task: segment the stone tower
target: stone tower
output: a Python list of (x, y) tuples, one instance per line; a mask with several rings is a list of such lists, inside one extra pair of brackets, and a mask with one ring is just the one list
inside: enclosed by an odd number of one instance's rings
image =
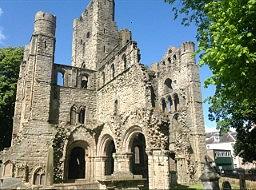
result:
[(195, 51), (194, 42), (185, 42), (179, 48), (171, 47), (161, 60), (147, 69), (140, 61), (140, 51), (129, 30), (118, 30), (114, 20), (114, 0), (92, 0), (79, 19), (74, 20), (72, 52), (72, 65), (63, 65), (54, 63), (55, 36), (56, 17), (50, 14), (39, 11), (36, 15), (31, 41), (26, 47), (18, 81), (13, 130), (12, 146), (0, 153), (0, 159), (3, 163), (0, 168), (0, 178), (4, 179), (3, 188), (11, 180), (21, 181), (15, 187), (28, 187), (62, 189), (71, 188), (90, 189), (129, 188), (170, 189), (171, 185), (178, 183), (186, 184), (196, 182), (201, 174), (205, 154), (204, 127), (202, 113), (202, 103), (200, 90), (199, 69), (192, 55)]
[(78, 19), (75, 19), (73, 25), (73, 32), (72, 65), (77, 67), (90, 69), (95, 70), (99, 65), (103, 58), (116, 48), (115, 47), (119, 45), (119, 35), (114, 18), (114, 8), (115, 4), (114, 0), (94, 0), (90, 2), (87, 8)]
[(51, 85), (53, 77), (53, 71), (55, 44), (55, 37), (56, 19), (53, 15), (41, 12), (38, 12), (35, 17), (34, 30), (31, 40), (30, 44), (26, 47), (24, 56), (24, 60), (21, 66), (20, 73), (20, 78), (18, 84), (18, 93), (17, 97), (15, 113), (14, 118), (15, 128), (13, 134), (15, 137), (18, 133), (22, 128), (24, 123), (28, 123), (33, 120), (39, 120), (46, 123), (49, 119), (50, 108), (51, 92)]

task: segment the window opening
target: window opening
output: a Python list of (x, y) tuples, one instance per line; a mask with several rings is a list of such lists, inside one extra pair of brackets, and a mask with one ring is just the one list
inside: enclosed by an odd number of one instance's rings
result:
[(87, 89), (88, 85), (88, 77), (87, 76), (83, 76), (81, 82), (81, 88)]
[(164, 98), (162, 100), (162, 111), (165, 112), (166, 108), (166, 102)]
[(58, 72), (57, 75), (57, 85), (60, 86), (64, 86), (64, 73), (60, 72)]
[(85, 120), (85, 108), (81, 108), (79, 114), (79, 122), (80, 124), (84, 124)]
[(175, 111), (179, 110), (178, 109), (179, 102), (179, 98), (177, 94), (174, 94), (174, 103)]

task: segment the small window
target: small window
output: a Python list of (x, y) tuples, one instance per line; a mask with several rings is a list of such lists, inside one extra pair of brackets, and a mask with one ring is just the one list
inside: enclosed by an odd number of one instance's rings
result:
[(88, 77), (87, 76), (83, 76), (81, 82), (81, 88), (87, 89), (88, 85)]
[(179, 102), (179, 98), (177, 94), (174, 94), (174, 107), (176, 112), (178, 109)]
[(156, 95), (153, 87), (151, 85), (150, 87), (151, 101), (152, 108), (153, 107), (155, 107)]
[(80, 124), (84, 124), (85, 120), (85, 108), (81, 108), (79, 114), (79, 122)]
[(173, 88), (172, 85), (172, 80), (168, 78), (167, 78), (164, 83), (164, 94), (166, 94), (171, 93)]
[(57, 75), (57, 85), (60, 86), (64, 86), (64, 73), (60, 72), (58, 72)]
[(125, 70), (127, 67), (127, 58), (125, 54), (122, 56), (122, 57), (124, 68)]
[(103, 46), (103, 52), (106, 53), (106, 48), (107, 47)]
[(34, 179), (33, 184), (36, 185), (44, 185), (45, 181), (45, 174), (43, 170), (41, 169), (43, 168), (41, 168), (37, 170), (34, 175)]
[(168, 57), (168, 61), (170, 65), (171, 63), (172, 62), (170, 57)]
[(173, 55), (173, 60), (175, 61), (177, 58), (176, 54)]
[(90, 38), (90, 32), (87, 32), (86, 37), (89, 38)]
[(44, 46), (45, 50), (47, 47), (47, 43), (48, 42), (44, 41)]
[(113, 63), (111, 66), (111, 73), (113, 79), (115, 76), (115, 68)]
[(82, 63), (82, 68), (85, 69), (86, 67), (85, 62)]
[(71, 108), (70, 117), (70, 123), (71, 125), (75, 125), (77, 120), (76, 121), (77, 116), (75, 115), (77, 115), (77, 111), (76, 107), (72, 106)]
[(162, 100), (162, 111), (165, 112), (166, 110), (166, 102), (164, 98)]

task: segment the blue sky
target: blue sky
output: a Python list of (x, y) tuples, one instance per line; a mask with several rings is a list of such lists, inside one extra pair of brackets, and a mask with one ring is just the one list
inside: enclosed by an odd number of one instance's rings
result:
[[(133, 34), (133, 39), (138, 42), (138, 45), (141, 50), (143, 64), (149, 65), (160, 60), (168, 48), (169, 47), (174, 46), (179, 47), (183, 41), (192, 41), (196, 42), (195, 36), (196, 34), (196, 30), (195, 26), (185, 27), (180, 24), (180, 20), (174, 21), (170, 5), (164, 3), (164, 0), (116, 0), (116, 21), (119, 29), (123, 28), (127, 28), (131, 30)], [(89, 0), (0, 0), (0, 47), (19, 46), (23, 46), (29, 42), (32, 33), (34, 16), (36, 12), (40, 10), (52, 13), (57, 16), (56, 53), (55, 62), (62, 64), (70, 64), (71, 60), (72, 25), (73, 19), (79, 17), (82, 12), (88, 4)], [(208, 106), (205, 102), (203, 106), (204, 110), (205, 126), (208, 128), (214, 128), (216, 124), (208, 120)], [(202, 83), (211, 73), (207, 67), (202, 67), (200, 73)], [(205, 89), (202, 84), (202, 94), (204, 99), (213, 93), (213, 88)]]

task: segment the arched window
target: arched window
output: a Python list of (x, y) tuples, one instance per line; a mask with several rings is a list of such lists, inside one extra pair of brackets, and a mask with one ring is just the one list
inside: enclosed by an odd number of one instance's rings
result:
[(173, 60), (175, 61), (177, 58), (176, 54), (173, 55)]
[(84, 124), (85, 120), (85, 108), (82, 107), (80, 110), (79, 115), (79, 120), (78, 120), (80, 124)]
[(171, 62), (172, 62), (170, 57), (168, 57), (168, 63), (171, 64)]
[(155, 107), (156, 95), (153, 87), (151, 85), (150, 87), (151, 101), (152, 108), (153, 107)]
[(166, 108), (166, 102), (164, 98), (162, 98), (162, 111), (165, 112)]
[(168, 96), (167, 101), (167, 108), (168, 112), (171, 112), (171, 108), (173, 103), (172, 104), (172, 100), (171, 96)]
[(64, 86), (64, 72), (57, 72), (57, 85), (60, 86)]
[(111, 66), (111, 73), (113, 79), (115, 76), (115, 68), (113, 63)]
[(140, 164), (140, 150), (139, 146), (135, 146), (134, 151), (134, 158), (135, 164)]
[(45, 181), (45, 174), (42, 168), (38, 169), (34, 174), (34, 178), (33, 183), (35, 185), (44, 185)]
[(88, 77), (86, 76), (82, 76), (81, 84), (81, 88), (82, 88), (86, 89), (88, 86)]
[(105, 72), (102, 72), (102, 82), (104, 86), (105, 83)]
[(82, 64), (82, 65), (83, 70), (86, 66), (84, 61)]
[(14, 167), (13, 163), (9, 160), (10, 161), (5, 162), (4, 167), (4, 171), (3, 176), (6, 177), (13, 177), (13, 167)]
[(175, 92), (174, 97), (174, 106), (176, 112), (178, 109), (179, 102), (179, 98), (177, 94)]
[(167, 78), (164, 83), (165, 85), (166, 90), (173, 89), (172, 86), (172, 80), (169, 78)]
[(74, 106), (71, 107), (70, 118), (70, 123), (71, 125), (75, 125), (77, 120), (76, 117), (77, 119), (77, 108)]
[(128, 68), (127, 67), (127, 58), (125, 54), (122, 56), (123, 63), (124, 65), (124, 69)]

